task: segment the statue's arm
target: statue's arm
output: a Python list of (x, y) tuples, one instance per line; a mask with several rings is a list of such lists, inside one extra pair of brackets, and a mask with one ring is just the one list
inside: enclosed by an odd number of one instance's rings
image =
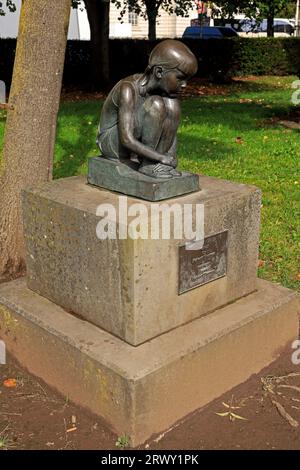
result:
[(119, 126), (119, 133), (120, 141), (123, 146), (139, 156), (166, 164), (170, 164), (171, 159), (170, 155), (164, 155), (159, 153), (135, 139), (133, 130), (134, 126), (134, 92), (132, 86), (128, 83), (124, 83), (121, 87), (120, 93), (119, 114), (118, 118)]
[(178, 163), (177, 152), (177, 137), (175, 136), (171, 147), (168, 152), (168, 154), (171, 158), (170, 165), (176, 168)]

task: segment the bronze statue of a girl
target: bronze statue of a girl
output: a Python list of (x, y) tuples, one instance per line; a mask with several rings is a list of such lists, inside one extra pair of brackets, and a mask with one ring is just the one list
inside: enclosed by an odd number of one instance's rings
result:
[(139, 162), (138, 172), (151, 177), (167, 179), (177, 177), (182, 174), (176, 170), (177, 163), (176, 148), (176, 137), (180, 116), (180, 106), (177, 96), (186, 85), (187, 80), (197, 72), (197, 60), (189, 48), (180, 41), (172, 40), (165, 40), (158, 44), (151, 53), (148, 66), (143, 74), (135, 74), (118, 82), (109, 94), (103, 106), (99, 127), (97, 142), (104, 158), (128, 164), (133, 160)]

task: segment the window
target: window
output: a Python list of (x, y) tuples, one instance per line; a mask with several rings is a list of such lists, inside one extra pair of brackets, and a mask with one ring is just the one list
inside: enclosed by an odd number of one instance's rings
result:
[(133, 26), (137, 26), (138, 24), (138, 17), (137, 13), (130, 11), (128, 13), (128, 22)]

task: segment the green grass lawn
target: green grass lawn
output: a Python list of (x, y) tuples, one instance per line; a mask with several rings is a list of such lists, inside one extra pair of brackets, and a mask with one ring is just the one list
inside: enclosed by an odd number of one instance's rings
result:
[[(260, 252), (261, 266), (259, 270), (260, 277), (280, 283), (285, 286), (299, 289), (300, 284), (300, 131), (285, 129), (271, 120), (274, 116), (285, 114), (291, 107), (292, 83), (297, 77), (262, 77), (250, 81), (236, 82), (228, 86), (226, 94), (203, 96), (185, 99), (182, 104), (182, 119), (178, 139), (178, 152), (181, 169), (192, 171), (244, 183), (255, 184), (263, 190), (262, 222)], [(54, 178), (64, 177), (87, 172), (87, 157), (98, 153), (95, 143), (96, 132), (101, 106), (100, 102), (66, 102), (61, 105), (58, 121), (58, 129), (55, 153)], [(3, 133), (4, 118), (0, 122), (0, 141)]]

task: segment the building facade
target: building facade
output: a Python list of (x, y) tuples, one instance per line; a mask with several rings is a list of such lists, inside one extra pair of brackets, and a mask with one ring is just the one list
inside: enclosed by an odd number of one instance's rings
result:
[[(148, 22), (144, 18), (140, 17), (133, 13), (127, 11), (122, 21), (119, 21), (120, 11), (115, 4), (110, 3), (110, 38), (148, 38)], [(170, 15), (161, 9), (157, 22), (157, 38), (163, 38), (168, 37), (170, 38), (181, 37), (185, 28), (190, 25), (191, 19), (197, 18), (196, 5), (188, 14), (186, 18), (176, 16), (175, 14)], [(71, 8), (70, 17), (70, 22), (68, 35), (68, 39), (90, 40), (90, 30), (86, 12), (84, 8), (79, 8), (75, 10)], [(21, 0), (15, 0), (17, 10), (13, 13), (7, 11), (5, 16), (0, 16), (0, 38), (13, 38), (17, 37), (21, 5)]]
[[(118, 19), (119, 15), (119, 11), (114, 4), (111, 4), (110, 9), (110, 37), (117, 37), (146, 38), (148, 37), (148, 24), (147, 20), (131, 12), (126, 13), (123, 19), (123, 25)], [(160, 10), (157, 20), (157, 25), (156, 29), (158, 38), (170, 38), (181, 37), (186, 27), (190, 26), (191, 20), (197, 18), (197, 11), (195, 6), (195, 9), (190, 10), (187, 17), (181, 17), (174, 14), (169, 14), (163, 10)]]

